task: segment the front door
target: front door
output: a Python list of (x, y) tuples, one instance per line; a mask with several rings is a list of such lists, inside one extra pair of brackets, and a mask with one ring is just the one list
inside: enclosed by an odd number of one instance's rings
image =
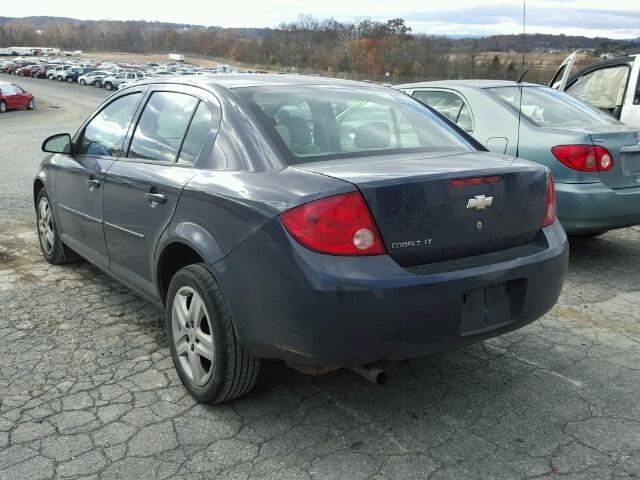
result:
[(640, 130), (640, 55), (636, 55), (634, 61), (629, 79), (628, 85), (620, 120), (624, 123)]
[(57, 163), (56, 190), (57, 194), (56, 201), (62, 239), (68, 246), (86, 258), (104, 268), (108, 268), (108, 258), (104, 239), (102, 207), (105, 176), (107, 172), (121, 154), (127, 131), (143, 94), (139, 92), (117, 98), (110, 103), (89, 121), (76, 138), (73, 155), (62, 155)]
[(110, 270), (124, 282), (153, 298), (157, 296), (153, 274), (153, 261), (158, 241), (171, 219), (183, 188), (194, 174), (191, 163), (182, 161), (187, 130), (201, 103), (198, 97), (179, 91), (165, 91), (171, 87), (180, 91), (181, 87), (175, 86), (153, 91), (149, 97), (129, 143), (127, 158), (118, 160), (108, 172), (104, 195), (104, 215), (105, 235), (110, 261)]
[(564, 60), (552, 78), (548, 85), (549, 87), (560, 90), (560, 91), (564, 91), (568, 80), (572, 72), (572, 69), (577, 57), (577, 51), (575, 51)]

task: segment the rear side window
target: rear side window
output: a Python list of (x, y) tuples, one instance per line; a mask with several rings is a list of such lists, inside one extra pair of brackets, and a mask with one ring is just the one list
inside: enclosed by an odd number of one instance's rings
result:
[(413, 96), (431, 107), (466, 131), (473, 132), (473, 126), (470, 112), (467, 106), (460, 96), (450, 92), (438, 91), (414, 91)]
[(142, 93), (134, 93), (117, 99), (112, 102), (97, 115), (90, 122), (85, 128), (80, 144), (78, 148), (78, 153), (83, 154), (107, 156), (122, 156), (122, 150), (124, 141), (129, 125), (133, 118), (136, 108), (142, 97)]
[(194, 115), (184, 140), (178, 159), (178, 163), (183, 164), (194, 164), (201, 150), (212, 127), (212, 122), (213, 116), (211, 111), (205, 103), (200, 102)]
[(128, 157), (166, 162), (175, 162), (184, 137), (195, 110), (199, 102), (197, 98), (185, 94), (173, 92), (154, 92), (147, 103), (136, 128), (129, 151)]

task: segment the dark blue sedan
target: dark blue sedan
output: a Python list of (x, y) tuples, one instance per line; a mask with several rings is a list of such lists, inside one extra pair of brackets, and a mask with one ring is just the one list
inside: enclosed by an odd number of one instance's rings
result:
[(368, 84), (300, 76), (228, 75), (151, 79), (126, 87), (106, 100), (72, 137), (66, 133), (48, 138), (42, 146), (47, 155), (33, 185), (41, 250), (48, 263), (59, 264), (83, 257), (153, 303), (165, 308), (167, 333), (175, 366), (186, 388), (200, 402), (222, 402), (247, 393), (257, 379), (262, 358), (278, 358), (309, 374), (347, 366), (371, 378), (370, 362), (410, 358), (447, 350), (509, 332), (538, 319), (554, 305), (562, 287), (568, 260), (566, 233), (556, 220), (553, 181), (547, 167), (486, 151), (470, 136), (443, 117), (401, 92)]

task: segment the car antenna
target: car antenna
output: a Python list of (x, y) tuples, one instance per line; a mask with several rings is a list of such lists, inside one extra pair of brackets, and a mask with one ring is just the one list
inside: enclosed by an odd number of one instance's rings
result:
[(526, 0), (523, 0), (523, 9), (522, 13), (523, 25), (523, 34), (522, 57), (522, 72), (520, 77), (517, 82), (519, 85), (519, 97), (518, 120), (517, 128), (516, 151), (516, 157), (520, 156), (519, 155), (519, 150), (520, 132), (522, 112), (523, 85), (522, 81), (528, 70), (527, 68), (525, 71), (525, 63), (526, 41)]

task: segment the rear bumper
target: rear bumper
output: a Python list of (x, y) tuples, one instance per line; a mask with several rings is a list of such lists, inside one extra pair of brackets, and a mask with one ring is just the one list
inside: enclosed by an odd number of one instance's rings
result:
[(611, 189), (600, 183), (578, 184), (556, 183), (556, 189), (558, 216), (567, 233), (571, 234), (588, 233), (626, 227), (640, 224), (640, 187), (617, 189)]
[[(402, 268), (390, 256), (360, 257), (331, 257), (306, 250), (288, 237), (276, 219), (222, 260), (210, 266), (217, 278), (226, 297), (240, 342), (258, 357), (276, 358), (311, 366), (345, 366), (362, 364), (381, 359), (399, 360), (440, 352), (472, 343), (517, 329), (539, 318), (555, 304), (562, 288), (568, 262), (568, 241), (559, 221), (542, 231), (535, 244), (510, 256), (503, 252), (475, 257), (476, 265), (464, 258), (464, 269), (455, 269), (456, 261), (441, 264), (440, 271), (432, 265), (420, 274), (421, 267)], [(463, 295), (470, 291), (508, 282), (517, 283), (518, 288), (505, 299), (512, 306), (508, 321), (489, 328), (463, 332)]]

